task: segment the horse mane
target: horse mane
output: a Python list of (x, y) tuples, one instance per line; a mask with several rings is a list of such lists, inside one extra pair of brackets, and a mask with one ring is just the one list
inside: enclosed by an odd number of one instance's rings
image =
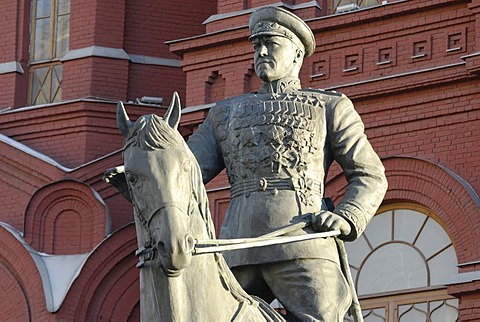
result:
[(140, 116), (134, 124), (132, 128), (130, 129), (125, 141), (124, 150), (131, 146), (139, 147), (148, 151), (153, 151), (161, 149), (166, 149), (175, 146), (179, 147), (184, 141), (179, 132), (171, 127), (160, 117), (154, 114)]
[(124, 151), (129, 147), (138, 147), (148, 151), (165, 150), (163, 149), (176, 148), (183, 149), (187, 154), (192, 164), (191, 170), (192, 192), (199, 211), (206, 226), (208, 234), (211, 239), (215, 238), (215, 232), (209, 209), (208, 198), (203, 182), (200, 167), (195, 157), (178, 131), (170, 126), (165, 120), (157, 115), (151, 114), (141, 116), (134, 124), (130, 130), (124, 145)]
[[(125, 141), (124, 151), (129, 147), (133, 146), (141, 148), (148, 151), (162, 150), (172, 148), (183, 148), (191, 161), (191, 175), (192, 191), (193, 197), (190, 206), (193, 210), (196, 206), (205, 224), (209, 239), (216, 239), (215, 231), (209, 207), (208, 197), (202, 179), (201, 169), (195, 157), (178, 131), (170, 126), (167, 122), (160, 117), (154, 114), (141, 116), (129, 131), (129, 133)], [(246, 301), (250, 304), (256, 303), (240, 286), (236, 281), (225, 260), (222, 255), (215, 253), (214, 257), (219, 269), (220, 278), (223, 280), (223, 285), (238, 301), (242, 302)]]

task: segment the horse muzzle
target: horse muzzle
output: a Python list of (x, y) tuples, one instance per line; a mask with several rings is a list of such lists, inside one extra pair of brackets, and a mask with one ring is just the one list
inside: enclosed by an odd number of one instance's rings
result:
[(193, 251), (195, 243), (195, 240), (191, 234), (187, 234), (184, 239), (174, 242), (167, 243), (159, 241), (156, 246), (162, 268), (162, 269), (168, 277), (176, 277), (180, 275), (182, 271), (190, 265), (192, 258)]

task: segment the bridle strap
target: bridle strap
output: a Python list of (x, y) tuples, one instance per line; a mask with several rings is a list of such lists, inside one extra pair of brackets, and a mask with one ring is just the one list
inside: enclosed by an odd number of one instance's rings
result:
[[(163, 210), (169, 208), (175, 208), (179, 210), (188, 216), (189, 214), (189, 205), (187, 204), (185, 208), (185, 203), (171, 202), (163, 202), (159, 204), (159, 205), (150, 215), (147, 219), (146, 225), (148, 229), (150, 227), (150, 223), (154, 216)], [(186, 211), (185, 210), (187, 207)]]

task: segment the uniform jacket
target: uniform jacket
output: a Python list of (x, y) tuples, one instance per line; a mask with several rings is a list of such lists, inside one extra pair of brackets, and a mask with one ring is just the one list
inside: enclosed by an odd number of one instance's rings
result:
[[(352, 232), (343, 238), (349, 241), (354, 240), (362, 233), (383, 200), (387, 185), (381, 161), (370, 145), (364, 132), (364, 125), (350, 100), (341, 93), (300, 88), (298, 79), (281, 80), (274, 84), (264, 83), (259, 93), (243, 95), (217, 102), (199, 129), (190, 137), (188, 144), (200, 164), (205, 184), (225, 168), (231, 185), (231, 199), (221, 231), (221, 238), (257, 237), (298, 220), (300, 216), (328, 209), (323, 201), (324, 185), (329, 167), (335, 159), (342, 167), (348, 183), (344, 196), (333, 212), (342, 216), (351, 224)], [(334, 239), (326, 238), (229, 252), (224, 255), (231, 266), (265, 263), (301, 258), (321, 258), (339, 261)], [(292, 234), (305, 234), (313, 231), (307, 228)]]

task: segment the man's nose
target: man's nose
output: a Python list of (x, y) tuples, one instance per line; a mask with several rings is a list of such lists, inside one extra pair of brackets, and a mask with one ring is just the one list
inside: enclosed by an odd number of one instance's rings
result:
[(261, 45), (259, 51), (259, 56), (263, 57), (264, 56), (268, 55), (268, 50), (266, 46), (265, 45)]

